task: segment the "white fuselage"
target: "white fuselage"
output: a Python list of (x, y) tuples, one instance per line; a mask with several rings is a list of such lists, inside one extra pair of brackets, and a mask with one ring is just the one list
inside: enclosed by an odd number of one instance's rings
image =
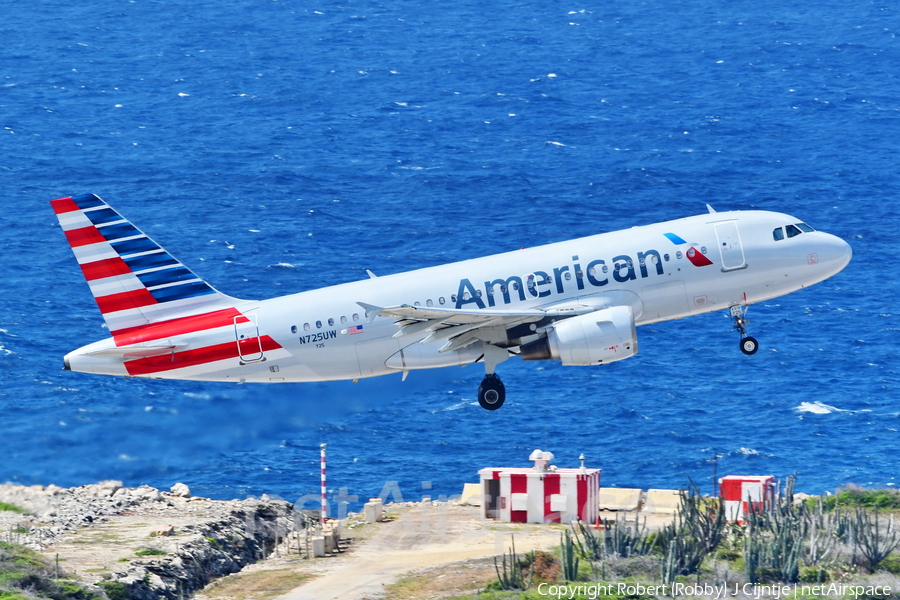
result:
[[(772, 230), (800, 222), (785, 214), (761, 211), (712, 213), (428, 268), (358, 281), (257, 302), (240, 300), (236, 306), (260, 332), (276, 342), (274, 349), (243, 348), (241, 357), (194, 364), (180, 368), (148, 373), (129, 373), (120, 358), (102, 352), (114, 346), (112, 339), (89, 345), (65, 357), (72, 370), (116, 375), (216, 381), (279, 382), (357, 379), (408, 370), (474, 362), (481, 355), (477, 347), (439, 354), (438, 344), (421, 346), (422, 356), (413, 365), (393, 359), (401, 349), (420, 342), (429, 332), (398, 337), (395, 319), (372, 316), (358, 303), (377, 306), (407, 305), (450, 309), (522, 311), (575, 304), (599, 309), (626, 304), (631, 307), (637, 326), (746, 305), (781, 296), (824, 280), (844, 268), (853, 253), (841, 238), (816, 230), (776, 241)], [(213, 329), (171, 336), (164, 341), (182, 352), (215, 344), (236, 344), (237, 326), (222, 326)], [(485, 342), (509, 347), (529, 341), (530, 332), (511, 334), (504, 328), (484, 332)]]

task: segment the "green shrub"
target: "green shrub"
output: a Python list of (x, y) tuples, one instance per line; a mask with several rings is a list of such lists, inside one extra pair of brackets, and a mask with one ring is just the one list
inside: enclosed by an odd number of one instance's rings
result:
[(800, 568), (799, 577), (799, 581), (803, 583), (827, 583), (830, 579), (830, 575), (828, 571), (819, 567), (813, 566), (804, 566)]
[(134, 552), (137, 556), (141, 557), (148, 556), (154, 556), (165, 555), (166, 552), (158, 549), (152, 548), (142, 548)]
[(900, 575), (900, 556), (894, 553), (893, 553), (879, 563), (879, 569), (883, 570), (895, 575)]
[[(23, 546), (0, 542), (0, 588), (0, 600), (19, 600), (38, 597), (54, 600), (101, 600), (100, 596), (94, 592), (83, 588), (75, 582), (57, 578), (57, 567), (49, 560), (35, 551)], [(61, 572), (59, 576), (66, 576)], [(19, 591), (27, 591), (27, 594)]]
[(96, 584), (96, 585), (102, 588), (110, 600), (130, 600), (130, 594), (127, 585), (120, 582), (102, 581)]
[[(877, 490), (866, 489), (853, 487), (849, 488), (839, 489), (836, 494), (822, 498), (823, 505), (826, 510), (832, 510), (838, 505), (844, 507), (861, 507), (885, 509), (900, 509), (900, 490), (889, 490), (885, 489)], [(812, 505), (815, 505), (815, 498), (811, 498), (806, 501)]]
[(730, 562), (733, 562), (741, 558), (741, 553), (733, 550), (719, 549), (715, 555), (718, 559), (723, 560)]
[(21, 514), (24, 514), (28, 512), (27, 509), (21, 507), (16, 505), (3, 502), (0, 502), (0, 512), (13, 512)]

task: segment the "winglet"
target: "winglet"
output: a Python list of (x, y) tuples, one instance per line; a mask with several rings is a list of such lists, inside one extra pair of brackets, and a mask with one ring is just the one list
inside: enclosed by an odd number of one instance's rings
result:
[(365, 309), (365, 314), (368, 323), (372, 323), (375, 317), (377, 317), (384, 307), (380, 307), (373, 305), (361, 302), (356, 303), (364, 309)]
[(376, 276), (370, 269), (366, 269), (366, 273), (368, 274), (369, 278), (373, 279), (377, 278), (377, 274)]
[(706, 206), (710, 214), (713, 214), (717, 212), (708, 204), (706, 204)]

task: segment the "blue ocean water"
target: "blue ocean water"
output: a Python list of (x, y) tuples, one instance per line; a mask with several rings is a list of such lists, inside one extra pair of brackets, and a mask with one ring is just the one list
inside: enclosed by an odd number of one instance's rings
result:
[[(406, 500), (459, 493), (480, 467), (525, 465), (533, 447), (554, 451), (559, 466), (575, 466), (580, 453), (603, 472), (603, 485), (677, 488), (692, 478), (708, 491), (712, 456), (721, 455), (717, 473), (799, 474), (799, 489), (813, 493), (847, 484), (895, 486), (900, 423), (896, 319), (900, 114), (900, 13), (888, 2), (714, 2), (710, 0), (629, 2), (370, 2), (87, 0), (76, 3), (45, 0), (6, 7), (0, 86), (3, 285), (0, 292), (0, 481), (76, 485), (111, 478), (166, 487), (183, 480), (198, 494), (221, 498), (275, 493), (291, 500), (318, 493), (318, 443), (329, 444), (329, 486), (365, 500), (395, 479)], [(640, 328), (640, 355), (599, 369), (510, 361), (499, 367), (509, 395), (503, 410), (488, 414), (474, 403), (482, 368), (446, 369), (358, 382), (259, 386), (116, 379), (61, 371), (61, 357), (76, 347), (106, 336), (101, 319), (47, 201), (84, 192), (100, 195), (221, 291), (238, 297), (263, 298), (364, 278), (366, 269), (385, 274), (705, 212), (706, 202), (719, 210), (759, 208), (786, 212), (850, 241), (856, 255), (845, 271), (816, 287), (750, 308), (751, 331), (763, 344), (757, 356), (742, 356), (729, 320), (721, 313)]]

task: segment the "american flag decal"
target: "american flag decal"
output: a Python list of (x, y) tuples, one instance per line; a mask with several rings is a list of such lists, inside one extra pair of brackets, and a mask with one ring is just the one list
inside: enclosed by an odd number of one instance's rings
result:
[(363, 327), (362, 325), (358, 325), (356, 326), (352, 326), (348, 328), (348, 332), (350, 335), (359, 334), (363, 332)]

